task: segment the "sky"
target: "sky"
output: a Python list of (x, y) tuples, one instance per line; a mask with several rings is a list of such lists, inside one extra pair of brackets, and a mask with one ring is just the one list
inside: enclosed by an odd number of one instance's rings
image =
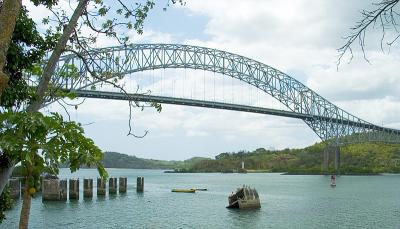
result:
[[(350, 63), (347, 55), (337, 69), (338, 50), (345, 42), (344, 37), (349, 34), (350, 30), (361, 17), (360, 10), (370, 9), (373, 1), (361, 0), (254, 0), (250, 1), (228, 0), (187, 0), (185, 6), (173, 5), (164, 10), (167, 0), (158, 1), (146, 20), (143, 35), (139, 35), (131, 31), (127, 31), (134, 43), (168, 43), (187, 44), (219, 49), (246, 56), (276, 68), (288, 74), (338, 106), (363, 119), (387, 127), (400, 128), (400, 119), (398, 115), (400, 111), (400, 77), (398, 69), (400, 55), (398, 43), (389, 49), (385, 46), (382, 51), (379, 45), (380, 37), (380, 28), (370, 30), (367, 37), (366, 53), (369, 63), (364, 58), (358, 46), (354, 46), (354, 57)], [(134, 132), (139, 135), (149, 131), (144, 138), (127, 137), (129, 108), (127, 102), (119, 101), (86, 99), (77, 109), (68, 108), (71, 119), (82, 123), (87, 136), (93, 139), (102, 150), (118, 152), (145, 158), (172, 160), (184, 160), (194, 156), (213, 157), (224, 152), (236, 152), (240, 150), (254, 150), (258, 148), (276, 149), (305, 147), (320, 141), (316, 134), (301, 121), (295, 119), (230, 111), (168, 105), (164, 105), (161, 114), (150, 108), (135, 110), (133, 114)], [(139, 85), (142, 90), (151, 89), (155, 94), (168, 95), (194, 96), (198, 98), (219, 99), (226, 102), (234, 102), (280, 109), (286, 109), (269, 96), (255, 89), (224, 76), (202, 71), (182, 70), (171, 70), (146, 72), (129, 75), (125, 79), (132, 89)], [(28, 1), (23, 2), (41, 27), (40, 19), (47, 14), (46, 9), (34, 7)], [(116, 44), (107, 39), (99, 39), (97, 47), (106, 47)], [(67, 117), (60, 107), (55, 105), (45, 109), (47, 111), (60, 111)], [(61, 0), (60, 4), (69, 4)], [(81, 102), (81, 99), (69, 102)]]

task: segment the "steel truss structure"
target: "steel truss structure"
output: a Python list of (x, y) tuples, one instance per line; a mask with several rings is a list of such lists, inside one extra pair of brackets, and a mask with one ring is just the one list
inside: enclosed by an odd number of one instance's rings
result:
[[(86, 91), (89, 98), (89, 88), (101, 82), (105, 79), (120, 77), (124, 75), (148, 70), (172, 68), (179, 68), (198, 69), (218, 73), (238, 79), (259, 89), (270, 95), (286, 106), (292, 113), (305, 118), (301, 118), (322, 140), (334, 142), (336, 144), (345, 144), (355, 142), (373, 141), (389, 143), (400, 143), (400, 130), (382, 127), (363, 120), (349, 113), (330, 102), (300, 82), (284, 73), (270, 66), (243, 56), (215, 49), (188, 45), (172, 44), (136, 44), (129, 46), (124, 46), (96, 49), (91, 51), (83, 56), (72, 54), (63, 56), (58, 64), (58, 72), (62, 72), (53, 83), (67, 90), (79, 90), (82, 97)], [(68, 74), (68, 66), (75, 66), (78, 71), (79, 77), (62, 77)], [(235, 103), (230, 106), (218, 109), (234, 109)], [(88, 73), (96, 72), (96, 77)]]

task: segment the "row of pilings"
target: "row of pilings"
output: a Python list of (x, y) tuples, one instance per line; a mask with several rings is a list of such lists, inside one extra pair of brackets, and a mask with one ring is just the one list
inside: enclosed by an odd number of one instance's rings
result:
[[(80, 179), (43, 179), (41, 183), (42, 201), (65, 201), (69, 198), (71, 200), (78, 200), (80, 197), (79, 187)], [(127, 177), (119, 177), (119, 180), (115, 177), (111, 177), (108, 181), (108, 191), (109, 195), (114, 195), (118, 193), (122, 194), (127, 192)], [(22, 190), (24, 189), (24, 180), (17, 178), (10, 178), (9, 181), (9, 185), (12, 197), (16, 199), (20, 198)], [(93, 197), (93, 189), (94, 191), (93, 179), (89, 178), (83, 178), (83, 196), (85, 199)], [(105, 196), (107, 192), (107, 180), (99, 178), (97, 178), (97, 184), (96, 188), (97, 196)], [(144, 192), (144, 177), (137, 177), (137, 192)]]

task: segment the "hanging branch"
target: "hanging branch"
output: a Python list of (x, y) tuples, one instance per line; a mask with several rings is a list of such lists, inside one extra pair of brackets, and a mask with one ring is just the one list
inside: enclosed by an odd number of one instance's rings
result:
[[(85, 56), (73, 50), (65, 50), (73, 53), (80, 59), (91, 76), (100, 82), (112, 85), (113, 87), (118, 88), (128, 99), (129, 109), (128, 128), (129, 126), (128, 136), (133, 136), (138, 138), (142, 138), (146, 136), (148, 132), (146, 129), (143, 135), (137, 135), (132, 132), (133, 128), (132, 127), (132, 116), (133, 108), (139, 107), (143, 110), (146, 107), (152, 107), (152, 105), (145, 105), (141, 104), (137, 101), (127, 92), (123, 86), (119, 85), (115, 82), (109, 80), (109, 79), (114, 77), (102, 77), (101, 74), (99, 75), (95, 70), (91, 68), (87, 60), (88, 59), (92, 59), (94, 58), (90, 56), (90, 52), (85, 53), (88, 54)], [(139, 86), (136, 90), (135, 94), (140, 94), (138, 93), (139, 89)], [(147, 93), (142, 93), (142, 95), (146, 94)]]
[[(377, 3), (372, 3), (375, 9), (368, 11), (369, 10), (364, 10), (361, 12), (362, 18), (355, 26), (351, 28), (351, 34), (345, 37), (346, 42), (343, 46), (338, 49), (339, 57), (337, 63), (337, 67), (339, 66), (344, 55), (348, 52), (350, 53), (350, 63), (354, 56), (353, 52), (352, 45), (357, 41), (362, 50), (364, 59), (369, 63), (369, 61), (366, 55), (366, 44), (365, 39), (369, 28), (381, 27), (381, 34), (380, 44), (381, 50), (384, 51), (384, 45), (392, 46), (398, 39), (400, 37), (398, 20), (400, 15), (395, 9), (400, 0), (382, 0)], [(386, 38), (387, 31), (391, 28), (397, 34), (393, 39)], [(385, 45), (385, 41), (388, 40)]]
[[(155, 5), (154, 0), (147, 0), (142, 3), (132, 3), (128, 1), (118, 0), (109, 5), (102, 1), (89, 1), (81, 0), (77, 6), (80, 10), (81, 17), (74, 23), (72, 32), (67, 35), (68, 39), (61, 53), (69, 52), (75, 54), (81, 61), (92, 78), (99, 84), (109, 84), (118, 89), (128, 97), (129, 105), (129, 130), (128, 134), (137, 137), (143, 137), (147, 134), (147, 130), (143, 135), (137, 135), (132, 133), (132, 114), (133, 108), (156, 107), (158, 110), (159, 104), (141, 104), (133, 99), (130, 95), (123, 87), (116, 82), (124, 77), (115, 73), (99, 73), (93, 68), (100, 69), (100, 67), (96, 61), (96, 54), (91, 52), (96, 46), (97, 40), (100, 35), (112, 38), (118, 43), (124, 45), (128, 45), (129, 41), (129, 37), (125, 31), (135, 30), (139, 34), (143, 34), (143, 24), (149, 12)], [(45, 71), (45, 75), (54, 75), (46, 86), (47, 92), (38, 97), (40, 99), (32, 104), (36, 108), (41, 102), (41, 107), (53, 102), (60, 97), (56, 95), (62, 88), (62, 76), (55, 74), (54, 68), (49, 71)], [(55, 31), (62, 34), (65, 39), (65, 31), (69, 29), (71, 24), (71, 20), (64, 9), (54, 7), (50, 9), (54, 16), (43, 19), (43, 23), (49, 25), (49, 31)], [(84, 75), (79, 75), (78, 82), (88, 77)], [(184, 4), (184, 1), (172, 1), (173, 4), (177, 3)], [(42, 82), (39, 86), (43, 92)], [(79, 7), (84, 3), (84, 7)], [(89, 68), (91, 64), (93, 69)], [(54, 63), (53, 60), (48, 62)]]

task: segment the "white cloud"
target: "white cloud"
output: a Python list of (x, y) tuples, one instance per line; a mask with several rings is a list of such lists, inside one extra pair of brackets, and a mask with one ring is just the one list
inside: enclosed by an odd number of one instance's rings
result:
[(160, 32), (148, 29), (144, 30), (143, 34), (140, 35), (135, 32), (137, 31), (132, 30), (128, 32), (129, 35), (132, 43), (174, 43), (176, 40), (175, 36), (172, 34)]
[[(317, 1), (306, 0), (286, 1), (227, 1), (222, 0), (217, 3), (213, 1), (193, 1), (188, 6), (193, 12), (206, 15), (210, 18), (206, 31), (213, 36), (209, 41), (187, 40), (188, 44), (198, 45), (217, 48), (244, 55), (277, 68), (285, 72), (302, 72), (306, 77), (305, 82), (310, 88), (334, 102), (366, 100), (365, 103), (370, 100), (375, 100), (387, 104), (386, 97), (398, 97), (399, 85), (400, 78), (396, 71), (399, 58), (399, 53), (394, 50), (388, 55), (382, 53), (379, 47), (379, 40), (374, 43), (373, 39), (379, 37), (379, 31), (372, 30), (370, 36), (372, 41), (367, 44), (367, 56), (373, 65), (368, 64), (362, 57), (359, 49), (355, 46), (355, 57), (351, 64), (342, 63), (337, 71), (336, 63), (338, 56), (337, 49), (345, 42), (341, 37), (350, 32), (348, 28), (354, 25), (360, 17), (359, 10), (371, 7), (370, 2), (366, 1)], [(349, 107), (348, 112), (365, 114), (355, 107)], [(375, 120), (383, 119), (379, 115)], [(382, 113), (391, 112), (387, 110)], [(385, 105), (380, 109), (385, 109)]]
[[(51, 18), (54, 17), (53, 13), (48, 9), (45, 6), (41, 5), (35, 6), (32, 2), (32, 1), (27, 0), (23, 0), (22, 2), (23, 6), (25, 6), (29, 12), (30, 17), (34, 20), (38, 27), (39, 31), (46, 31), (44, 30), (48, 28), (48, 25), (44, 25), (42, 22), (43, 19), (49, 17)], [(72, 15), (75, 9), (78, 4), (75, 2), (73, 2), (65, 0), (58, 0), (57, 5), (53, 7), (53, 8), (55, 12), (59, 12), (64, 11), (66, 15)], [(49, 24), (52, 24), (51, 20)]]

